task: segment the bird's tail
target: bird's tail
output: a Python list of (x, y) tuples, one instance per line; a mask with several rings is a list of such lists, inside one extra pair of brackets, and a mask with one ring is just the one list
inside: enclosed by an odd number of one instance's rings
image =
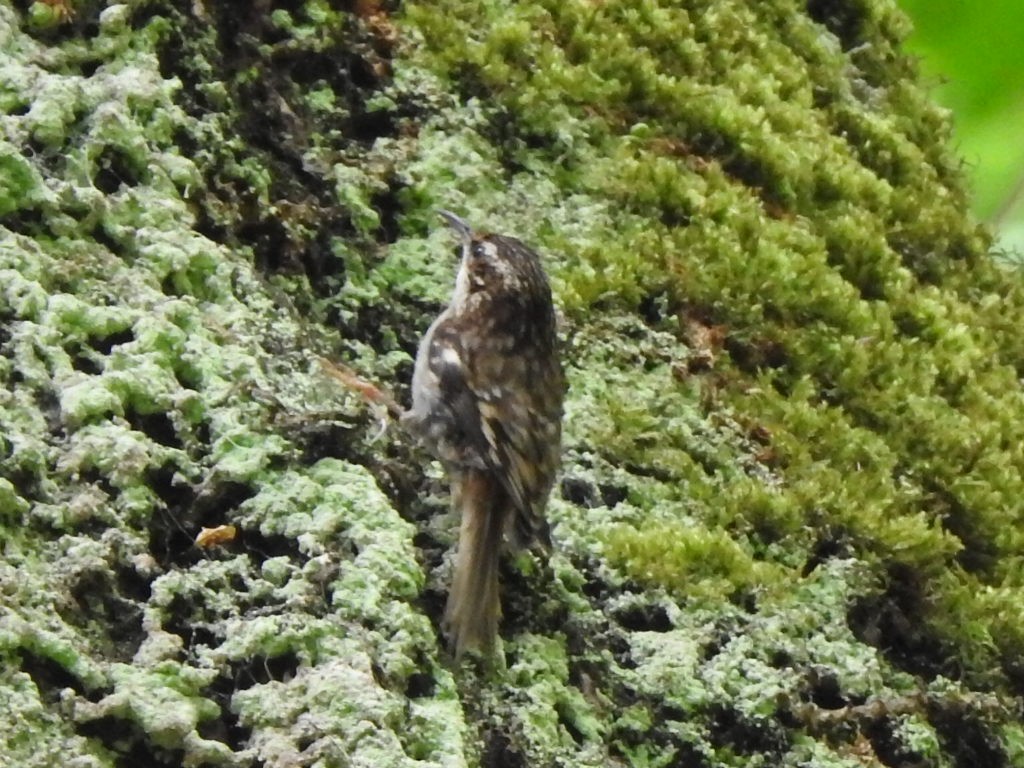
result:
[(510, 510), (510, 500), (498, 481), (484, 472), (470, 470), (464, 472), (458, 482), (453, 482), (454, 501), (461, 514), (461, 524), (453, 578), (445, 613), (443, 625), (458, 658), (468, 649), (488, 651), (493, 647), (501, 614), (498, 574), (498, 567), (504, 529)]

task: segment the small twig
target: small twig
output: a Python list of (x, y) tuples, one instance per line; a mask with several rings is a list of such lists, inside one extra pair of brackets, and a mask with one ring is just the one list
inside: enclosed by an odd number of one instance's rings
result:
[(380, 430), (370, 441), (375, 442), (384, 434), (388, 425), (388, 415), (398, 420), (405, 411), (389, 392), (362, 378), (346, 365), (329, 361), (323, 358), (319, 358), (319, 362), (324, 372), (347, 389), (355, 391), (367, 401), (380, 418)]

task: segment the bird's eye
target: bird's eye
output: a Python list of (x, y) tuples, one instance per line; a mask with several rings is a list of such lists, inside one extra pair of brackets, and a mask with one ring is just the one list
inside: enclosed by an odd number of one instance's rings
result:
[(471, 248), (471, 253), (473, 257), (478, 258), (482, 258), (487, 255), (487, 251), (483, 243), (479, 242), (474, 242)]

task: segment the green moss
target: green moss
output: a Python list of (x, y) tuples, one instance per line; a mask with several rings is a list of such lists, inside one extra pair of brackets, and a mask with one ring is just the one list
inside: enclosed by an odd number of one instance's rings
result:
[(610, 562), (641, 583), (663, 586), (678, 593), (708, 598), (723, 598), (735, 592), (776, 584), (782, 575), (778, 570), (757, 561), (725, 531), (703, 529), (693, 524), (647, 524), (641, 531), (631, 527), (622, 527), (611, 531), (606, 539), (605, 552)]

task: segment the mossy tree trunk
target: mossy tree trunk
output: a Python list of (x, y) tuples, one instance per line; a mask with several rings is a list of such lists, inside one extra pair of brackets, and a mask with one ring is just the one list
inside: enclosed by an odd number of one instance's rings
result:
[[(0, 701), (0, 766), (652, 765), (957, 766), (1021, 764), (1024, 449), (1024, 299), (1018, 274), (992, 260), (985, 235), (970, 221), (961, 162), (948, 146), (948, 117), (933, 104), (901, 46), (908, 23), (889, 1), (565, 2), (269, 3), (66, 0), (62, 3), (0, 2), (0, 458)], [(454, 269), (451, 241), (435, 219), (439, 206), (534, 244), (545, 256), (561, 311), (569, 382), (563, 476), (549, 508), (555, 543), (550, 559), (508, 558), (500, 655), (454, 665), (438, 630), (455, 530), (440, 470), (392, 429), (379, 439), (379, 415), (324, 373), (320, 358), (341, 360), (405, 398), (417, 338), (446, 299)], [(217, 529), (220, 543), (196, 545), (201, 528)]]

